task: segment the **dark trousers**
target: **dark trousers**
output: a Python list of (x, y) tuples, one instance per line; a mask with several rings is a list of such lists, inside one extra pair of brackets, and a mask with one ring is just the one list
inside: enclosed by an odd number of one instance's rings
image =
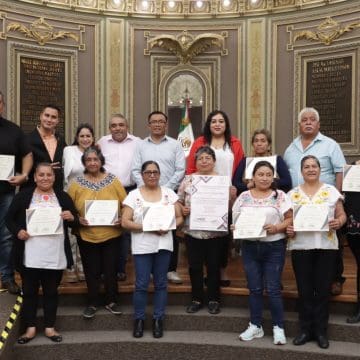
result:
[(207, 289), (208, 301), (219, 301), (220, 297), (220, 269), (221, 255), (220, 251), (225, 240), (226, 242), (226, 237), (207, 239), (198, 239), (194, 238), (186, 234), (185, 239), (187, 249), (189, 268), (189, 272), (192, 288), (192, 300), (204, 303), (204, 277), (203, 268), (205, 264), (207, 268)]
[(346, 279), (343, 275), (344, 270), (343, 255), (344, 246), (343, 245), (343, 235), (340, 229), (337, 232), (337, 236), (339, 240), (339, 248), (336, 252), (335, 267), (334, 271), (333, 282), (339, 282), (342, 284), (344, 283)]
[(173, 251), (171, 254), (171, 256), (168, 271), (171, 272), (176, 271), (177, 269), (178, 263), (179, 245), (179, 240), (176, 234), (176, 230), (174, 230), (172, 231), (173, 239)]
[(121, 237), (110, 239), (100, 243), (93, 243), (85, 241), (78, 237), (78, 243), (84, 270), (84, 273), (88, 290), (88, 304), (92, 306), (96, 306), (100, 304), (99, 297), (99, 293), (101, 281), (101, 275), (104, 274), (105, 299), (106, 305), (117, 301), (117, 276), (116, 278), (118, 261), (119, 247)]
[(61, 280), (63, 272), (62, 270), (36, 269), (35, 268), (24, 268), (21, 272), (23, 295), (23, 299), (22, 316), (26, 327), (36, 327), (36, 316), (38, 305), (38, 293), (41, 284), (43, 294), (44, 325), (48, 328), (54, 327), (56, 317), (58, 302), (58, 292), (57, 290)]
[(351, 250), (355, 258), (357, 266), (357, 294), (358, 302), (360, 302), (360, 234), (350, 235), (349, 233), (347, 236), (348, 243)]
[(296, 279), (298, 291), (299, 319), (301, 331), (309, 334), (320, 335), (326, 335), (329, 313), (329, 302), (331, 286), (333, 276), (337, 250), (332, 250), (315, 249), (311, 250), (292, 250), (292, 263)]

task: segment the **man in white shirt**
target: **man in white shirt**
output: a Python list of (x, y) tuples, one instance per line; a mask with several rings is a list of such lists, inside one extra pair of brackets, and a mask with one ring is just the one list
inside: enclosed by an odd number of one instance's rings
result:
[[(139, 138), (129, 133), (129, 127), (128, 122), (124, 115), (120, 114), (113, 114), (109, 122), (109, 128), (110, 134), (102, 137), (97, 143), (100, 147), (105, 159), (105, 166), (106, 171), (115, 175), (116, 175), (124, 187), (127, 193), (135, 188), (136, 186), (135, 182), (131, 180), (131, 173), (133, 157)], [(119, 266), (118, 271), (118, 279), (122, 281), (126, 280), (126, 262), (129, 249), (130, 235), (128, 232), (123, 232), (123, 240), (121, 241)]]

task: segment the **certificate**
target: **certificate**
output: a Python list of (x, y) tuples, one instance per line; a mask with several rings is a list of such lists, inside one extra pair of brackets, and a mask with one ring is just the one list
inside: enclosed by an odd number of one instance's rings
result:
[(144, 207), (143, 212), (143, 217), (142, 221), (143, 227), (143, 231), (148, 231), (169, 230), (176, 229), (175, 209), (174, 205), (154, 205), (156, 206)]
[(229, 185), (230, 181), (228, 176), (214, 176), (192, 175), (191, 197), (190, 220), (190, 230), (223, 231), (228, 231), (228, 218), (229, 196)]
[(34, 208), (26, 210), (26, 219), (27, 231), (30, 236), (54, 235), (63, 234), (63, 221), (60, 215), (62, 211), (60, 207), (45, 207), (43, 208)]
[[(275, 156), (259, 157), (247, 157), (246, 160), (245, 179), (247, 180), (251, 180), (253, 176), (253, 171), (256, 164), (257, 163), (260, 161), (266, 161), (268, 162), (276, 169), (276, 156), (274, 155)], [(275, 172), (274, 177), (277, 177), (276, 171)]]
[(343, 180), (342, 189), (343, 191), (356, 192), (360, 192), (360, 165), (345, 165), (343, 169)]
[(118, 200), (85, 200), (85, 218), (88, 222), (90, 226), (113, 226), (115, 222), (118, 218)]
[(0, 180), (5, 181), (6, 181), (12, 176), (14, 176), (15, 170), (15, 156), (11, 155), (0, 155)]
[(266, 236), (266, 230), (263, 228), (266, 223), (266, 209), (250, 207), (242, 207), (240, 212), (233, 212), (233, 222), (235, 226), (233, 234), (234, 239), (242, 239), (261, 238)]
[(329, 206), (323, 205), (307, 204), (309, 205), (294, 205), (293, 217), (294, 231), (329, 231), (328, 220), (329, 222)]

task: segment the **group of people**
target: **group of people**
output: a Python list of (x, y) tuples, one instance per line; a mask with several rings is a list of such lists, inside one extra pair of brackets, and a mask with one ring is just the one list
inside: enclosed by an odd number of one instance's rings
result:
[[(248, 207), (259, 208), (266, 213), (265, 237), (242, 240), (241, 250), (249, 291), (250, 324), (248, 328), (238, 336), (245, 341), (264, 336), (262, 324), (263, 294), (265, 289), (269, 298), (275, 344), (285, 344), (281, 278), (287, 248), (292, 251), (292, 261), (299, 294), (299, 313), (300, 331), (293, 341), (294, 345), (302, 345), (314, 338), (322, 349), (329, 346), (326, 330), (329, 316), (328, 304), (333, 284), (342, 285), (342, 259), (337, 233), (342, 228), (347, 230), (349, 244), (357, 261), (358, 310), (347, 322), (360, 322), (359, 248), (360, 220), (357, 193), (345, 193), (345, 211), (341, 192), (342, 172), (345, 161), (339, 145), (333, 140), (320, 133), (319, 115), (314, 108), (304, 108), (299, 115), (299, 136), (288, 147), (283, 158), (277, 154), (274, 165), (268, 159), (271, 154), (271, 134), (265, 129), (256, 130), (252, 136), (253, 157), (265, 157), (255, 165), (250, 178), (246, 177), (246, 161), (240, 140), (232, 135), (228, 115), (219, 109), (211, 112), (206, 119), (202, 136), (195, 140), (187, 160), (179, 142), (166, 135), (168, 119), (164, 112), (156, 111), (149, 114), (147, 121), (150, 135), (142, 140), (130, 134), (127, 119), (121, 114), (114, 114), (109, 121), (109, 134), (96, 141), (90, 124), (79, 124), (73, 145), (69, 146), (55, 131), (61, 115), (57, 106), (47, 104), (41, 112), (39, 126), (27, 137), (16, 125), (2, 117), (5, 104), (4, 94), (0, 93), (0, 155), (14, 155), (16, 172), (6, 181), (0, 181), (0, 269), (2, 286), (14, 294), (20, 290), (14, 280), (14, 268), (20, 272), (24, 299), (23, 312), (25, 331), (17, 341), (23, 345), (36, 337), (36, 314), (39, 286), (43, 289), (45, 334), (53, 342), (62, 342), (62, 336), (56, 330), (57, 290), (65, 268), (77, 279), (83, 275), (88, 288), (88, 303), (83, 312), (84, 318), (92, 318), (101, 304), (114, 315), (122, 314), (117, 297), (117, 280), (126, 280), (126, 262), (130, 244), (135, 266), (134, 315), (133, 337), (142, 337), (144, 332), (145, 309), (150, 278), (154, 283), (153, 337), (163, 337), (163, 322), (167, 300), (167, 282), (182, 283), (177, 270), (179, 240), (175, 230), (143, 231), (143, 218), (148, 206), (174, 206), (176, 228), (184, 231), (192, 290), (190, 303), (186, 308), (187, 313), (195, 313), (206, 305), (210, 314), (221, 312), (220, 287), (230, 285), (226, 270), (233, 226), (230, 214)], [(229, 180), (229, 227), (226, 231), (194, 230), (190, 226), (193, 175), (210, 176), (226, 176)], [(298, 204), (327, 204), (331, 210), (328, 232), (295, 232), (293, 225), (293, 207)], [(28, 234), (25, 214), (30, 209), (59, 208), (63, 230), (59, 233), (45, 236)], [(87, 200), (117, 200), (118, 212), (111, 226), (91, 225), (86, 217)], [(101, 282), (105, 289), (104, 302), (100, 295)], [(22, 189), (15, 195), (15, 187)]]

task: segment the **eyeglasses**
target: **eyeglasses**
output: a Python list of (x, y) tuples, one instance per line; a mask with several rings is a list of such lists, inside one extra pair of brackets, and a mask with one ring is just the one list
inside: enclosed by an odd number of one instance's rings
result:
[(149, 176), (153, 176), (151, 175), (156, 176), (157, 176), (161, 173), (159, 171), (155, 170), (153, 171), (145, 171), (144, 170), (143, 175)]
[(153, 125), (162, 125), (166, 124), (166, 120), (152, 120), (148, 122), (150, 123), (148, 124)]

